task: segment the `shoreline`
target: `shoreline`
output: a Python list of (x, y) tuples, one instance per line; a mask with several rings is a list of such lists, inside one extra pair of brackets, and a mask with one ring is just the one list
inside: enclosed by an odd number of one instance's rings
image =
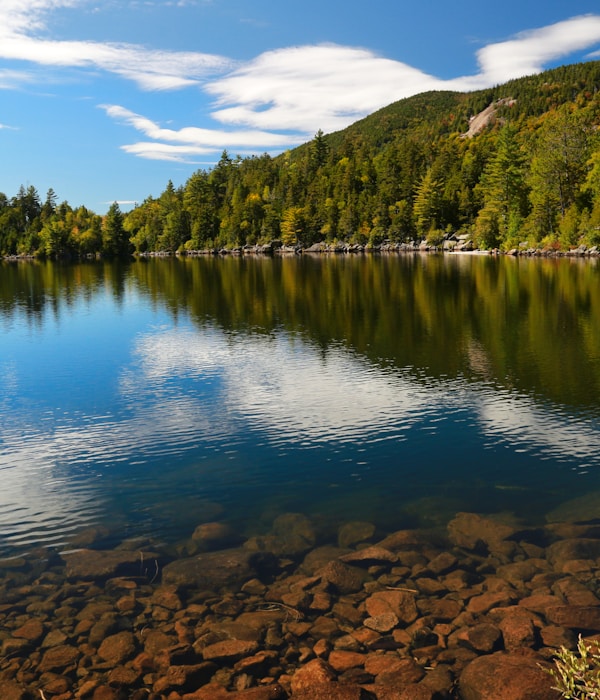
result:
[[(428, 254), (486, 256), (499, 256), (536, 258), (600, 258), (600, 246), (589, 247), (583, 246), (566, 251), (552, 249), (530, 248), (515, 248), (505, 251), (498, 249), (487, 250), (474, 248), (467, 245), (449, 246), (451, 247), (430, 245), (425, 242), (413, 243), (384, 244), (377, 246), (369, 246), (357, 244), (332, 244), (318, 243), (309, 247), (281, 245), (277, 242), (268, 244), (251, 246), (208, 248), (200, 250), (137, 252), (128, 257), (135, 259), (180, 257), (185, 258), (216, 256), (262, 256), (269, 257), (303, 255), (370, 255), (393, 254)], [(108, 259), (99, 254), (75, 257), (41, 258), (34, 255), (4, 255), (0, 259), (6, 262), (37, 261), (46, 259), (79, 262)]]

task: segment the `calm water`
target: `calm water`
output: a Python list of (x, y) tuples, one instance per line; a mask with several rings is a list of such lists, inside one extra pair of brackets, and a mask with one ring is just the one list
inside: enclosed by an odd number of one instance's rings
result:
[(43, 545), (65, 547), (76, 534), (93, 525), (108, 528), (107, 545), (140, 534), (173, 543), (188, 537), (198, 523), (220, 517), (246, 535), (262, 531), (283, 511), (300, 511), (336, 525), (348, 519), (368, 519), (387, 529), (444, 523), (461, 509), (487, 513), (505, 511), (535, 523), (565, 501), (600, 489), (600, 268), (596, 261), (433, 256), (164, 260), (137, 261), (127, 266), (96, 263), (67, 266), (31, 263), (0, 264), (0, 555), (14, 554)]

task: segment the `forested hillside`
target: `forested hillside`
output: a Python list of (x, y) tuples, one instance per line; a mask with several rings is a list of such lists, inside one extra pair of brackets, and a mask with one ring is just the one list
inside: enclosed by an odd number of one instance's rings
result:
[(74, 209), (67, 203), (57, 204), (52, 189), (43, 203), (34, 187), (23, 188), (10, 200), (0, 193), (0, 253), (49, 255), (122, 254), (158, 251), (194, 251), (278, 242), (306, 247), (318, 242), (369, 245), (426, 240), (434, 245), (451, 236), (472, 239), (474, 247), (510, 249), (517, 246), (556, 249), (600, 245), (600, 62), (588, 62), (560, 68), (474, 93), (429, 92), (396, 102), (342, 131), (327, 136), (319, 131), (309, 143), (279, 156), (232, 157), (225, 151), (215, 168), (195, 172), (183, 186), (176, 188), (169, 182), (160, 197), (151, 196), (126, 215), (115, 204), (103, 218), (82, 206)]

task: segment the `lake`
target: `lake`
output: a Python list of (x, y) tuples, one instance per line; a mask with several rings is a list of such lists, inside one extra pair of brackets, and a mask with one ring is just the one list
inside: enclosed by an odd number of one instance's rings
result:
[(222, 520), (243, 538), (267, 531), (278, 514), (293, 512), (320, 519), (328, 533), (351, 520), (373, 522), (382, 534), (400, 528), (444, 526), (457, 512), (505, 513), (535, 526), (570, 501), (600, 491), (600, 268), (597, 260), (524, 258), (434, 254), (397, 256), (297, 256), (277, 258), (205, 257), (138, 260), (129, 264), (91, 262), (80, 264), (5, 262), (0, 265), (0, 556), (14, 557), (44, 548), (67, 549), (86, 531), (102, 532), (98, 546), (111, 547), (136, 536), (172, 547), (186, 540), (200, 522)]

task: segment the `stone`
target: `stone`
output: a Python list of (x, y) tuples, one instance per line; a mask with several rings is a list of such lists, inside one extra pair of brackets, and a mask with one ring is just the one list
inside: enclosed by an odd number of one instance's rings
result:
[(279, 662), (278, 654), (274, 651), (268, 650), (262, 650), (251, 656), (247, 656), (243, 658), (235, 664), (234, 669), (237, 672), (247, 672), (255, 675), (260, 674), (265, 676), (269, 668), (276, 666)]
[(366, 599), (365, 604), (366, 609), (371, 617), (377, 617), (383, 614), (392, 613), (405, 625), (411, 624), (417, 619), (418, 613), (414, 594), (403, 591), (391, 591), (378, 591), (374, 593)]
[(253, 654), (257, 651), (259, 646), (257, 642), (233, 639), (229, 639), (206, 646), (202, 651), (203, 658), (207, 661), (235, 661)]
[(438, 599), (432, 598), (418, 600), (417, 607), (420, 613), (425, 616), (431, 617), (440, 622), (448, 622), (454, 620), (463, 610), (464, 607), (463, 602), (449, 598)]
[(360, 625), (363, 617), (361, 613), (353, 604), (342, 599), (333, 605), (332, 611), (334, 618), (338, 620), (343, 624), (356, 628)]
[(450, 540), (454, 545), (470, 550), (481, 551), (487, 548), (491, 550), (500, 543), (515, 534), (518, 530), (512, 525), (504, 523), (499, 520), (486, 517), (473, 513), (457, 513), (455, 518), (449, 522), (447, 527)]
[(400, 530), (389, 535), (376, 544), (380, 547), (387, 549), (395, 553), (402, 551), (411, 551), (418, 550), (429, 544), (420, 532), (413, 530)]
[(0, 679), (0, 697), (4, 700), (27, 700), (31, 697), (25, 688), (18, 683), (11, 681)]
[[(417, 683), (426, 675), (424, 669), (420, 666), (411, 658), (400, 658), (396, 663), (390, 666), (376, 675), (375, 682), (377, 684), (392, 686), (395, 688), (401, 688), (406, 685)], [(368, 670), (366, 664), (364, 670)]]
[(349, 669), (364, 666), (366, 655), (359, 653), (350, 651), (336, 650), (330, 651), (330, 653), (327, 661), (332, 668), (339, 673), (343, 673)]
[(361, 591), (364, 583), (369, 576), (365, 572), (355, 567), (350, 566), (338, 560), (330, 562), (316, 572), (321, 579), (335, 588), (340, 594), (344, 595)]
[(34, 643), (39, 641), (44, 636), (45, 628), (43, 623), (37, 619), (31, 619), (12, 632), (12, 636), (16, 638), (22, 638)]
[(375, 525), (369, 522), (359, 521), (352, 521), (341, 526), (338, 531), (338, 545), (343, 548), (354, 546), (367, 541), (371, 540), (376, 530)]
[(544, 614), (547, 608), (554, 607), (564, 604), (564, 601), (560, 598), (554, 595), (548, 594), (535, 594), (519, 600), (518, 605), (532, 612), (540, 614)]
[(560, 648), (564, 647), (571, 650), (575, 649), (577, 642), (576, 637), (572, 630), (567, 629), (563, 627), (550, 625), (543, 627), (540, 631), (540, 636), (544, 645), (548, 647)]
[(286, 513), (277, 517), (273, 523), (272, 532), (278, 542), (279, 546), (275, 553), (280, 556), (285, 555), (295, 557), (305, 553), (315, 545), (317, 537), (313, 523), (308, 517), (300, 513)]
[(431, 560), (429, 562), (427, 566), (428, 569), (438, 576), (447, 574), (458, 566), (458, 560), (451, 552), (442, 552)]
[(157, 555), (150, 553), (144, 553), (119, 550), (102, 550), (81, 549), (70, 552), (61, 553), (61, 558), (65, 561), (66, 567), (65, 572), (68, 579), (101, 580), (119, 576), (139, 576), (144, 574), (145, 562), (157, 560)]
[(478, 652), (483, 653), (488, 653), (497, 650), (501, 647), (502, 637), (500, 629), (496, 626), (492, 624), (483, 622), (467, 629), (464, 638), (469, 647)]
[(439, 697), (444, 697), (446, 696), (436, 694), (434, 690), (422, 683), (417, 684), (411, 683), (401, 688), (396, 688), (384, 686), (377, 686), (376, 696), (378, 700), (434, 700)]
[(207, 522), (197, 526), (192, 535), (192, 539), (197, 546), (202, 550), (219, 549), (230, 547), (238, 542), (239, 537), (231, 527), (230, 525), (222, 522)]
[(276, 566), (276, 560), (273, 555), (265, 552), (251, 552), (244, 549), (229, 549), (215, 552), (203, 553), (194, 557), (181, 559), (172, 562), (164, 567), (162, 573), (162, 579), (164, 583), (217, 591), (225, 588), (229, 590), (240, 587), (248, 580), (258, 578), (267, 572), (271, 572)]
[(371, 700), (376, 697), (358, 685), (342, 683), (331, 682), (317, 686), (305, 688), (301, 690), (294, 692), (292, 696), (293, 700)]
[(168, 668), (166, 674), (158, 679), (154, 684), (153, 689), (155, 693), (164, 693), (174, 689), (180, 692), (185, 692), (194, 690), (208, 682), (214, 674), (217, 668), (213, 663), (204, 662), (199, 664), (189, 665), (175, 665)]
[(182, 609), (183, 605), (177, 591), (177, 587), (172, 585), (162, 585), (154, 591), (151, 597), (151, 603), (172, 611), (177, 611)]
[(75, 664), (78, 660), (80, 656), (80, 651), (75, 647), (68, 645), (63, 645), (50, 648), (45, 653), (38, 667), (38, 671), (44, 673), (44, 672), (61, 671)]
[(488, 612), (493, 608), (498, 607), (505, 607), (517, 601), (516, 593), (501, 590), (497, 592), (488, 592), (471, 598), (467, 606), (467, 611), (471, 613), (480, 614), (484, 614)]
[(110, 671), (108, 675), (108, 681), (111, 686), (124, 687), (129, 687), (134, 685), (140, 678), (140, 673), (132, 668), (124, 666), (117, 666)]
[(571, 605), (580, 605), (594, 607), (600, 605), (600, 601), (594, 593), (589, 588), (572, 577), (566, 577), (556, 582), (555, 591), (560, 593), (565, 597), (567, 602)]
[(546, 608), (545, 617), (551, 623), (555, 625), (575, 630), (600, 632), (600, 608), (595, 607), (567, 605)]
[(371, 617), (366, 618), (364, 621), (364, 626), (383, 634), (392, 631), (399, 623), (399, 619), (392, 611)]
[(336, 637), (340, 634), (340, 631), (336, 621), (330, 618), (323, 616), (319, 616), (309, 628), (311, 636), (315, 639), (330, 639)]
[(595, 491), (586, 494), (580, 497), (574, 498), (564, 502), (547, 514), (545, 519), (550, 523), (566, 523), (571, 522), (576, 523), (596, 520), (600, 518), (600, 491)]
[(64, 645), (67, 641), (67, 636), (59, 629), (51, 629), (48, 633), (44, 638), (42, 644), (42, 648), (47, 648)]
[(389, 550), (379, 546), (370, 546), (339, 557), (339, 560), (346, 563), (364, 566), (369, 566), (373, 564), (395, 564), (398, 560), (398, 556)]
[(575, 539), (567, 539), (561, 540), (552, 544), (546, 548), (546, 556), (548, 560), (553, 566), (556, 571), (561, 571), (564, 565), (572, 560), (585, 559), (595, 559), (600, 557), (600, 539), (581, 538)]
[(459, 683), (460, 697), (464, 700), (558, 700), (562, 694), (552, 689), (552, 677), (540, 667), (544, 660), (535, 654), (527, 655), (498, 652), (493, 654), (478, 657), (470, 662), (460, 675)]
[(278, 684), (262, 687), (250, 688), (232, 693), (228, 696), (228, 700), (286, 700), (288, 696), (283, 687)]
[(496, 575), (506, 580), (517, 587), (522, 587), (523, 583), (531, 580), (534, 576), (547, 567), (546, 561), (529, 559), (524, 561), (515, 562), (497, 567), (496, 571)]
[[(292, 678), (291, 683), (292, 694), (295, 694), (303, 690), (314, 688), (315, 686), (326, 685), (335, 679), (335, 673), (332, 667), (325, 661), (319, 658), (310, 661), (295, 672)], [(328, 695), (322, 695), (324, 699)]]
[(516, 651), (525, 647), (534, 647), (537, 642), (537, 634), (533, 622), (528, 615), (518, 614), (518, 608), (517, 613), (507, 615), (499, 624), (504, 642), (504, 646), (507, 651)]
[[(192, 693), (185, 693), (183, 696), (183, 700), (231, 700), (231, 694), (220, 684), (216, 682), (210, 682)], [(166, 696), (155, 694), (147, 700), (161, 700)]]
[(91, 700), (120, 700), (123, 696), (118, 689), (107, 685), (100, 685), (95, 688)]
[(98, 655), (104, 660), (115, 666), (123, 663), (135, 655), (136, 651), (136, 641), (134, 636), (131, 632), (123, 631), (108, 637), (102, 642), (98, 650)]
[(325, 566), (332, 561), (336, 560), (343, 555), (350, 553), (348, 549), (330, 545), (326, 545), (312, 549), (306, 554), (300, 568), (305, 573), (309, 575), (314, 575), (317, 571)]
[(143, 635), (144, 650), (148, 655), (153, 656), (160, 651), (168, 648), (174, 645), (175, 641), (172, 637), (168, 635), (159, 629), (151, 629), (146, 631)]

